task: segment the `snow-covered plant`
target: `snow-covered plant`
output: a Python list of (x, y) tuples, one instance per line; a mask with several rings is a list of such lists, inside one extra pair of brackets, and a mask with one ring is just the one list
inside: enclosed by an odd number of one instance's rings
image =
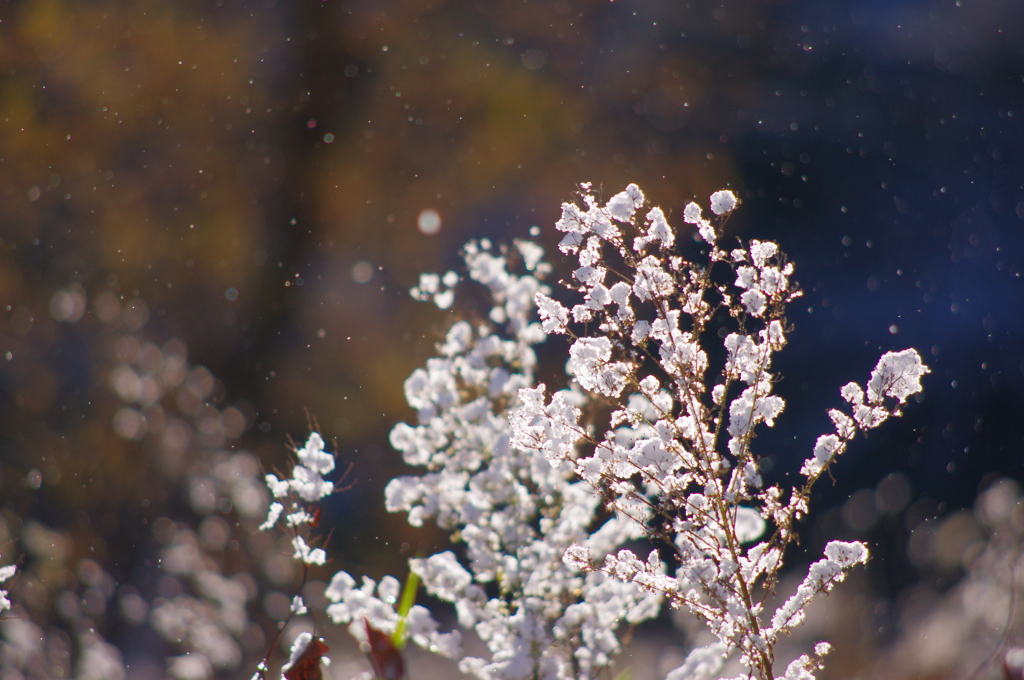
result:
[[(304, 446), (295, 450), (296, 461), (290, 479), (279, 479), (275, 474), (268, 474), (265, 478), (274, 500), (269, 506), (267, 520), (260, 526), (260, 530), (266, 530), (276, 526), (284, 513), (284, 521), (292, 535), (292, 543), (295, 558), (306, 565), (323, 565), (326, 561), (326, 552), (321, 548), (310, 548), (299, 529), (317, 523), (315, 504), (334, 492), (334, 484), (322, 476), (332, 473), (335, 467), (335, 456), (324, 450), (325, 443), (320, 435), (314, 432)], [(314, 507), (314, 515), (306, 510)]]
[[(582, 679), (610, 676), (623, 628), (655, 616), (663, 603), (689, 610), (705, 622), (719, 641), (694, 651), (668, 678), (717, 677), (729, 657), (737, 657), (746, 677), (775, 678), (775, 643), (802, 621), (807, 605), (869, 557), (864, 544), (832, 541), (795, 592), (775, 608), (767, 607), (799, 520), (807, 513), (811, 488), (855, 436), (898, 414), (928, 370), (913, 349), (883, 355), (864, 388), (852, 382), (840, 390), (849, 409), (829, 411), (835, 430), (820, 437), (801, 471), (803, 481), (789, 488), (764, 483), (753, 443), (757, 426), (773, 426), (785, 403), (773, 390), (772, 357), (786, 345), (785, 308), (800, 293), (790, 281), (793, 269), (773, 242), (737, 241), (727, 250), (722, 228), (738, 201), (729, 190), (712, 194), (710, 219), (695, 202), (685, 208), (683, 221), (695, 226), (705, 246), (699, 262), (691, 261), (660, 208), (648, 208), (641, 190), (633, 184), (602, 205), (584, 184), (581, 205), (565, 204), (556, 228), (565, 233), (559, 249), (580, 263), (564, 286), (577, 301), (566, 308), (542, 282), (549, 269), (539, 245), (520, 241), (513, 250), (496, 250), (486, 241), (470, 244), (463, 253), (470, 278), (486, 286), (494, 303), (487, 320), (460, 320), (452, 326), (435, 357), (405, 381), (406, 399), (417, 412), (417, 425), (396, 425), (390, 439), (409, 465), (425, 468), (424, 474), (394, 479), (385, 490), (388, 510), (406, 512), (413, 527), (432, 520), (465, 547), (461, 557), (450, 551), (409, 561), (430, 594), (455, 606), (459, 627), (473, 630), (488, 646), (490, 658), (462, 656), (459, 632), (443, 633), (428, 609), (416, 605), (403, 616), (395, 609), (400, 581), (388, 576), (379, 582), (338, 571), (327, 590), (329, 616), (364, 641), (369, 630), (408, 637), (429, 650), (458, 659), (461, 672), (483, 679)], [(554, 333), (569, 337), (568, 388), (552, 393), (535, 381), (535, 346)], [(447, 309), (458, 276), (426, 276), (412, 294)], [(783, 678), (811, 678), (830, 646), (825, 641), (787, 665)], [(645, 536), (656, 543), (646, 559), (638, 558), (625, 544)], [(512, 273), (510, 264), (521, 261), (525, 273)]]
[[(820, 437), (801, 471), (805, 481), (788, 489), (764, 485), (753, 445), (757, 425), (772, 427), (785, 401), (773, 392), (772, 357), (785, 346), (785, 306), (801, 293), (789, 282), (794, 265), (785, 262), (775, 243), (754, 241), (725, 249), (722, 227), (738, 201), (729, 190), (711, 195), (711, 220), (695, 202), (686, 206), (683, 221), (695, 225), (707, 248), (707, 260), (695, 264), (679, 253), (674, 234), (659, 207), (643, 213), (644, 195), (634, 184), (602, 206), (590, 192), (583, 195), (583, 207), (566, 203), (556, 228), (565, 233), (559, 249), (580, 263), (568, 287), (583, 298), (570, 310), (541, 294), (537, 299), (545, 331), (572, 337), (568, 369), (589, 395), (587, 421), (557, 393), (548, 401), (544, 384), (524, 391), (511, 421), (513, 447), (543, 450), (555, 464), (570, 459), (579, 475), (600, 490), (607, 506), (632, 517), (658, 545), (644, 561), (628, 550), (596, 557), (583, 544), (568, 549), (565, 560), (585, 572), (600, 571), (665, 596), (672, 607), (685, 607), (705, 621), (718, 639), (719, 658), (736, 649), (747, 675), (769, 680), (774, 677), (776, 641), (802, 621), (807, 604), (818, 594), (829, 591), (854, 566), (867, 561), (866, 545), (833, 541), (825, 548), (825, 558), (813, 564), (798, 591), (768, 616), (764, 603), (775, 587), (787, 545), (796, 538), (795, 521), (806, 515), (811, 488), (857, 433), (879, 426), (920, 389), (920, 377), (928, 371), (915, 350), (885, 353), (872, 373), (866, 390), (851, 382), (841, 392), (851, 411), (830, 410), (835, 431)], [(788, 665), (786, 678), (810, 677), (829, 647), (825, 642)], [(723, 338), (724, 364), (714, 372), (707, 352), (718, 337)], [(689, 663), (669, 678), (688, 677)], [(666, 547), (672, 559), (666, 565), (661, 556)]]
[[(4, 583), (15, 575), (17, 569), (17, 565), (8, 565), (0, 568), (0, 583)], [(0, 589), (0, 614), (11, 609), (11, 603), (8, 597), (8, 591), (5, 589)]]

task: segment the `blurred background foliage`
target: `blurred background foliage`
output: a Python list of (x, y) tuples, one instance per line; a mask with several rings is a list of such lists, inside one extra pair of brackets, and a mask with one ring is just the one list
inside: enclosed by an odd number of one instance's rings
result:
[[(867, 376), (880, 350), (917, 346), (935, 370), (923, 399), (898, 426), (853, 450), (823, 504), (828, 531), (873, 537), (883, 556), (872, 577), (889, 598), (918, 576), (904, 546), (915, 523), (949, 508), (969, 506), (995, 475), (1023, 478), (1024, 388), (1022, 253), (1024, 218), (1024, 14), (1015, 0), (870, 2), (520, 0), (112, 1), (35, 0), (0, 4), (0, 475), (13, 545), (0, 546), (4, 556), (19, 552), (17, 522), (30, 519), (68, 532), (73, 551), (104, 563), (120, 583), (155, 554), (146, 537), (155, 518), (187, 512), (187, 465), (174, 458), (158, 417), (121, 421), (117, 366), (143, 363), (146, 346), (203, 367), (183, 411), (203, 423), (203, 404), (218, 407), (213, 449), (241, 438), (267, 469), (283, 464), (287, 435), (303, 440), (314, 417), (359, 481), (328, 508), (336, 562), (345, 568), (400, 572), (399, 559), (442, 537), (415, 533), (381, 511), (381, 487), (403, 468), (386, 442), (389, 428), (410, 417), (401, 386), (455, 316), (473, 314), (472, 302), (447, 314), (413, 302), (406, 292), (420, 273), (457, 267), (459, 249), (470, 237), (509, 242), (535, 225), (557, 264), (551, 225), (580, 181), (592, 181), (609, 195), (636, 181), (679, 229), (682, 206), (728, 185), (745, 204), (729, 224), (737, 236), (776, 239), (796, 263), (806, 302), (793, 312), (793, 344), (780, 370), (790, 402), (784, 431), (767, 436), (779, 474), (794, 470), (827, 420), (821, 405), (838, 402), (837, 386)], [(857, 490), (879, 488), (896, 478), (904, 500), (851, 503)]]

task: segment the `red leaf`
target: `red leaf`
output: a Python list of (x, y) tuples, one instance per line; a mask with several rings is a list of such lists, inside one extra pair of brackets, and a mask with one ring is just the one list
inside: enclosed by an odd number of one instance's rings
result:
[(328, 645), (319, 638), (312, 638), (293, 666), (284, 673), (285, 680), (322, 680), (322, 672), (321, 659), (329, 650)]
[(367, 654), (378, 680), (404, 680), (405, 676), (404, 660), (401, 653), (394, 644), (389, 636), (373, 628), (368, 621), (364, 619), (369, 643)]

